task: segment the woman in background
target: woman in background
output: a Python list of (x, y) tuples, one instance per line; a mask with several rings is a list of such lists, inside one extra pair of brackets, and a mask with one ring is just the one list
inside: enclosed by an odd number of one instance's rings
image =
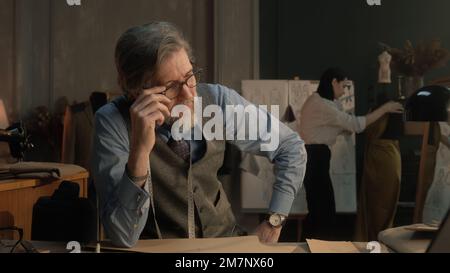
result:
[(338, 135), (346, 132), (351, 133), (360, 133), (368, 126), (387, 113), (400, 113), (404, 110), (401, 104), (394, 102), (388, 102), (366, 116), (356, 116), (348, 114), (341, 110), (334, 101), (344, 95), (345, 89), (350, 87), (350, 82), (346, 73), (339, 68), (330, 68), (323, 73), (317, 92), (310, 96), (303, 106), (301, 114), (300, 131), (301, 136), (305, 142), (308, 156), (307, 167), (304, 182), (309, 213), (304, 224), (303, 239), (310, 238), (328, 240), (334, 240), (333, 230), (335, 222), (335, 206), (334, 191), (329, 173), (331, 154), (329, 146), (334, 144)]

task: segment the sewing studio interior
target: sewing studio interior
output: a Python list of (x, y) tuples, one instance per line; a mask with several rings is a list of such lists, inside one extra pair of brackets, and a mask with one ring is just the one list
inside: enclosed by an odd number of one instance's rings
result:
[[(127, 0), (0, 0), (0, 253), (204, 253), (251, 253), (265, 255), (274, 253), (450, 253), (450, 15), (450, 1), (434, 0)], [(183, 259), (171, 264), (172, 268), (212, 267), (216, 263)]]

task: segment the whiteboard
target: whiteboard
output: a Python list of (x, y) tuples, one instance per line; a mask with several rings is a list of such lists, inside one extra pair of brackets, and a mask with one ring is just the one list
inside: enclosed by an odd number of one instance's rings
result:
[[(244, 80), (242, 84), (242, 96), (256, 105), (273, 105), (279, 103), (281, 118), (290, 105), (295, 117), (295, 121), (291, 122), (280, 120), (295, 131), (299, 133), (299, 124), (302, 106), (310, 95), (317, 91), (318, 81), (260, 80)], [(330, 175), (334, 189), (336, 204), (336, 211), (342, 213), (356, 213), (356, 173), (355, 150), (355, 138), (353, 134), (339, 136), (335, 145), (331, 147), (332, 155), (330, 166)], [(271, 198), (273, 184), (275, 180), (273, 165), (267, 158), (243, 153), (241, 167), (241, 202), (243, 212), (249, 212), (260, 213), (267, 212)], [(305, 190), (303, 186), (299, 191), (293, 204), (290, 214), (299, 214), (303, 215), (308, 213)], [(354, 90), (353, 85), (340, 100), (340, 105), (343, 110), (350, 113), (354, 113)]]

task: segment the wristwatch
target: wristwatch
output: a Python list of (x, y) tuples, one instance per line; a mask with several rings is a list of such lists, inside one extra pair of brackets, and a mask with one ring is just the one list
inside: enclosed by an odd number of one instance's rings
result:
[(270, 213), (267, 218), (267, 221), (271, 227), (276, 228), (282, 227), (285, 222), (287, 217), (283, 215), (276, 213)]

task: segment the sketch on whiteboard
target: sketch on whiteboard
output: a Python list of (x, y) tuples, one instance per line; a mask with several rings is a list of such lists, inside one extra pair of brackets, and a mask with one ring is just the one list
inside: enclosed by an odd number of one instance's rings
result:
[(260, 81), (243, 81), (241, 93), (245, 99), (246, 99), (257, 106), (262, 105), (279, 105), (279, 112), (284, 113), (288, 106), (288, 96), (287, 98), (288, 81), (264, 80)]
[(298, 131), (299, 125), (301, 114), (301, 110), (304, 104), (310, 95), (311, 95), (316, 91), (318, 86), (318, 82), (302, 81), (289, 81), (289, 103), (294, 113), (295, 117), (296, 127), (291, 129)]

